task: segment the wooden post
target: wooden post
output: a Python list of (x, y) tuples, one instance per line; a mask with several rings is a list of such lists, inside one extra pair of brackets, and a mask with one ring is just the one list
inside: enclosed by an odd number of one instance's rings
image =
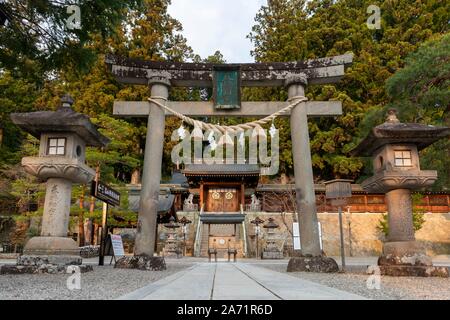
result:
[(245, 210), (245, 188), (244, 183), (241, 183), (241, 202), (243, 210)]
[(79, 204), (80, 212), (78, 216), (78, 235), (79, 233), (78, 239), (78, 243), (80, 247), (85, 245), (85, 238), (84, 219), (84, 200), (85, 186), (83, 185), (81, 190), (81, 194), (79, 200)]
[(203, 182), (200, 182), (200, 187), (199, 191), (200, 195), (200, 209), (199, 207), (200, 211), (202, 207), (203, 207), (204, 201), (204, 186)]
[(106, 246), (107, 232), (107, 222), (108, 204), (105, 202), (103, 202), (102, 219), (101, 235), (100, 240), (100, 248), (99, 261), (99, 265), (102, 266), (104, 265), (104, 257), (106, 254), (105, 250)]
[(262, 211), (264, 212), (265, 210), (265, 205), (266, 195), (264, 192), (262, 195), (261, 210)]
[(430, 202), (430, 198), (429, 195), (426, 195), (427, 211), (429, 212), (433, 211), (432, 210)]

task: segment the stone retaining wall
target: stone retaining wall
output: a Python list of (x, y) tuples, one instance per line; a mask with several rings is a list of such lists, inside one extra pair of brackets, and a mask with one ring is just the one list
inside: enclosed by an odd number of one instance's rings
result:
[[(376, 256), (381, 254), (382, 244), (385, 239), (384, 234), (377, 228), (384, 213), (351, 213), (343, 212), (343, 219), (346, 256)], [(450, 254), (450, 213), (425, 213), (425, 221), (420, 231), (416, 232), (416, 239), (426, 248), (427, 254), (432, 255)], [(292, 239), (291, 234), (286, 229), (292, 230), (292, 214), (286, 213), (283, 220), (282, 213), (264, 212), (246, 212), (246, 220), (248, 240), (248, 248), (250, 255), (254, 255), (255, 247), (254, 226), (248, 223), (257, 216), (265, 220), (272, 216), (280, 227), (276, 230), (279, 246), (284, 248), (285, 255), (290, 254), (292, 247)], [(318, 218), (321, 223), (322, 230), (323, 250), (329, 256), (336, 256), (340, 255), (339, 221), (337, 212), (322, 213), (318, 213)], [(188, 213), (184, 212), (177, 212), (178, 218), (185, 216), (195, 223), (189, 224), (189, 230), (187, 244), (188, 248), (193, 246), (197, 220), (192, 212)], [(265, 241), (264, 234), (259, 241), (260, 248), (264, 247)]]
[[(377, 227), (381, 218), (384, 213), (353, 213), (349, 214), (344, 211), (343, 218), (346, 255), (355, 256), (375, 256), (380, 254), (382, 249), (382, 243), (385, 239), (384, 235)], [(416, 232), (416, 239), (426, 248), (427, 254), (431, 255), (450, 254), (450, 213), (425, 213), (425, 220), (422, 229)], [(338, 213), (318, 213), (318, 218), (321, 223), (322, 229), (323, 250), (329, 256), (336, 256), (340, 254), (340, 241)], [(287, 226), (283, 223), (282, 214), (272, 213), (258, 212), (260, 213), (247, 213), (247, 221), (251, 220), (258, 216), (264, 220), (272, 216), (281, 227), (276, 231), (280, 236), (280, 241), (287, 234), (286, 227), (292, 228), (292, 214), (286, 214), (284, 220)], [(291, 237), (287, 237), (285, 242), (287, 247), (292, 246)], [(249, 236), (254, 234), (253, 226), (249, 226), (248, 232)], [(254, 243), (249, 243), (250, 247), (254, 247)]]

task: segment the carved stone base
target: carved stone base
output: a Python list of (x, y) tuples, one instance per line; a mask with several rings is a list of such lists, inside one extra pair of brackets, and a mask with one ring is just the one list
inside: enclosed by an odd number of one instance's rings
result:
[(262, 255), (262, 259), (283, 259), (284, 257), (282, 252), (278, 251), (263, 251)]
[(82, 265), (82, 258), (79, 256), (55, 255), (22, 255), (17, 258), (17, 265), (4, 265), (0, 267), (0, 274), (41, 274), (46, 273), (50, 274), (67, 273), (72, 273), (76, 269), (83, 273), (93, 271), (93, 267), (90, 265)]
[(287, 269), (287, 272), (309, 272), (326, 273), (330, 273), (339, 272), (339, 267), (335, 260), (331, 258), (323, 256), (318, 256), (312, 257), (302, 256), (300, 257), (292, 257), (289, 261)]
[(159, 271), (166, 270), (166, 265), (164, 257), (137, 256), (127, 257), (126, 256), (119, 259), (115, 264), (115, 268), (132, 269), (144, 270)]
[(181, 258), (182, 256), (182, 251), (177, 245), (169, 244), (164, 247), (163, 249), (163, 256), (166, 258)]
[(426, 277), (442, 277), (449, 278), (449, 271), (447, 267), (423, 266), (418, 266), (396, 265), (385, 265), (380, 267), (380, 275), (393, 276)]
[(383, 254), (379, 257), (378, 262), (380, 269), (381, 275), (394, 276), (430, 277), (449, 277), (449, 271), (447, 267), (436, 267), (432, 265), (432, 259), (426, 255), (422, 247), (415, 241), (395, 241), (393, 242), (385, 242), (383, 249)]
[(85, 273), (91, 271), (93, 271), (93, 267), (90, 265), (79, 265), (73, 266), (61, 265), (45, 264), (40, 265), (4, 265), (0, 266), (0, 274), (60, 274), (71, 273), (74, 271), (73, 267), (77, 268), (81, 273)]
[(64, 255), (22, 255), (17, 258), (17, 265), (26, 266), (54, 265), (61, 265), (65, 266), (70, 265), (82, 265), (82, 259), (80, 256)]
[(178, 259), (182, 257), (182, 253), (181, 251), (173, 252), (174, 251), (169, 252), (163, 251), (164, 258), (178, 258)]
[(24, 248), (24, 255), (38, 255), (53, 256), (57, 255), (74, 256), (79, 256), (80, 250), (77, 244), (73, 239), (65, 237), (45, 237), (41, 236), (31, 238), (26, 244)]

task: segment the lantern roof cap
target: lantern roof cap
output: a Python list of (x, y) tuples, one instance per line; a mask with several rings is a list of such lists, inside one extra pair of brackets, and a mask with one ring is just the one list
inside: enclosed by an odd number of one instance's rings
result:
[(76, 134), (85, 141), (87, 146), (102, 147), (106, 146), (110, 141), (109, 139), (100, 133), (95, 125), (90, 120), (88, 116), (74, 111), (71, 107), (73, 103), (73, 99), (67, 94), (61, 98), (61, 106), (55, 111), (42, 111), (23, 113), (12, 113), (11, 118), (14, 123), (23, 130), (28, 133), (39, 139), (41, 134), (50, 133), (59, 133), (63, 132)]
[(271, 217), (270, 217), (266, 223), (266, 224), (263, 225), (264, 228), (270, 229), (274, 229), (279, 227), (279, 226), (276, 222), (275, 224), (275, 219)]
[(450, 127), (429, 125), (417, 123), (401, 123), (396, 116), (396, 111), (392, 108), (388, 113), (386, 120), (384, 123), (373, 128), (370, 132), (354, 149), (350, 151), (350, 154), (354, 156), (370, 156), (377, 150), (387, 144), (415, 144), (419, 150), (423, 149), (441, 139), (450, 135)]

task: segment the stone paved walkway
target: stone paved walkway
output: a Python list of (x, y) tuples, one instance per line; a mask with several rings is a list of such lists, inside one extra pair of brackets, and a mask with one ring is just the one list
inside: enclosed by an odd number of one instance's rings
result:
[(308, 299), (336, 299), (340, 300), (357, 299), (365, 299), (364, 297), (309, 281), (267, 269), (244, 263), (199, 263), (188, 269), (184, 270), (123, 296), (118, 299), (159, 300), (279, 300)]

